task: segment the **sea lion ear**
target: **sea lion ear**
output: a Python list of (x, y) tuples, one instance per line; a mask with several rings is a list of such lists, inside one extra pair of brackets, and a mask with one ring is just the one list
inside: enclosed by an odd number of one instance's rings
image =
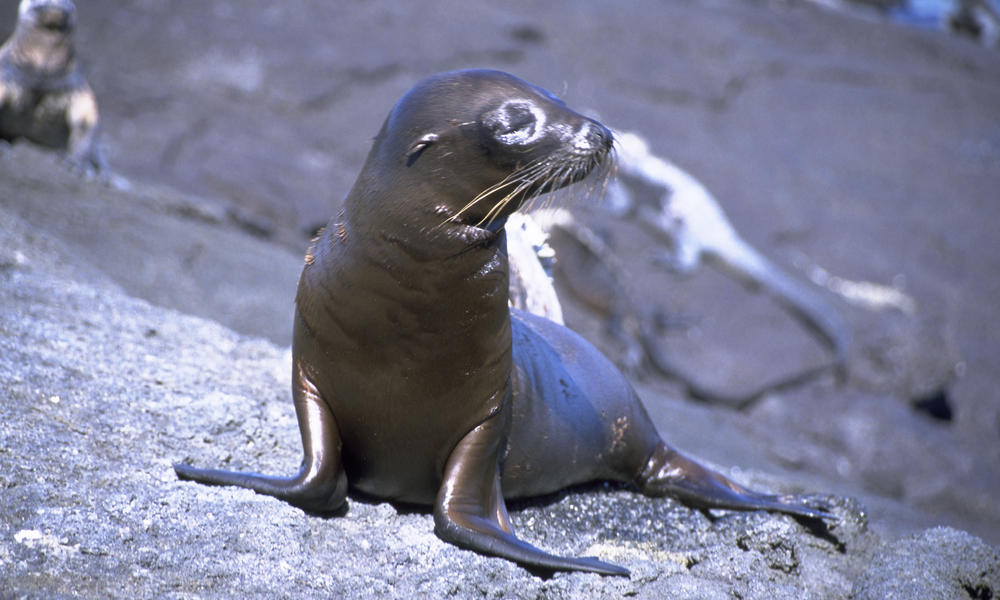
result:
[(413, 143), (408, 150), (407, 155), (407, 166), (411, 166), (423, 151), (432, 144), (439, 140), (439, 136), (435, 133), (427, 133)]

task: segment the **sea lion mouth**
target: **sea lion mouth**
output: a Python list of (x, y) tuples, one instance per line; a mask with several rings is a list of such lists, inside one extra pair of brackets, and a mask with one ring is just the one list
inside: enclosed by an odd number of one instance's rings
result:
[(36, 11), (36, 22), (39, 28), (55, 32), (67, 32), (73, 29), (73, 18), (72, 14), (64, 9), (57, 7), (39, 7)]
[[(595, 144), (588, 153), (576, 148), (570, 148), (517, 167), (501, 181), (485, 189), (448, 220), (466, 225), (493, 231), (503, 226), (507, 216), (520, 208), (529, 206), (539, 197), (582, 181), (595, 172), (602, 171), (604, 175), (595, 178), (602, 190), (612, 172), (612, 142)], [(473, 217), (463, 221), (462, 217), (477, 205), (490, 206), (478, 220)]]

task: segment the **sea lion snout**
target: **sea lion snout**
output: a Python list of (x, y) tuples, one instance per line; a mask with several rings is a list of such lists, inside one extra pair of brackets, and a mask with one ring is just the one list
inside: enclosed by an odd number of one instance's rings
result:
[(572, 146), (575, 151), (581, 154), (599, 154), (602, 156), (610, 152), (614, 142), (614, 138), (612, 133), (609, 129), (599, 122), (584, 116), (584, 120), (576, 132), (571, 141)]

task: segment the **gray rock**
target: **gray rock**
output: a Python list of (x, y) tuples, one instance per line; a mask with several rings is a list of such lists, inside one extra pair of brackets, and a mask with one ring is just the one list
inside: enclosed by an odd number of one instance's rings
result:
[(231, 218), (233, 207), (226, 202), (184, 195), (163, 186), (124, 182), (124, 189), (79, 179), (57, 162), (54, 156), (20, 143), (0, 158), (0, 178), (5, 188), (0, 207), (19, 219), (30, 235), (66, 249), (63, 269), (78, 270), (81, 277), (95, 275), (117, 283), (124, 291), (150, 301), (218, 321), (243, 332), (266, 337), (280, 343), (290, 343), (294, 296), (305, 246), (298, 252), (240, 231)]
[(945, 527), (937, 527), (892, 543), (877, 552), (870, 566), (854, 584), (851, 596), (857, 600), (877, 600), (930, 598), (983, 600), (1000, 597), (1000, 553), (971, 534)]

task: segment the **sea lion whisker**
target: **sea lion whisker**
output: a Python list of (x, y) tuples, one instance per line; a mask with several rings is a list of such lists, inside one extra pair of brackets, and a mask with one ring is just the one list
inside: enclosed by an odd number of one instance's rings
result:
[(572, 174), (573, 170), (571, 166), (554, 164), (551, 163), (545, 166), (549, 167), (546, 172), (540, 173), (540, 177), (532, 181), (533, 193), (525, 199), (522, 206), (524, 210), (530, 210), (533, 206), (537, 199), (543, 196), (552, 196), (556, 193), (564, 189), (565, 184), (572, 182)]
[(523, 206), (524, 210), (529, 211), (533, 209), (536, 202), (541, 196), (546, 196), (546, 202), (551, 202), (556, 195), (564, 192), (566, 183), (571, 183), (573, 179), (574, 168), (568, 165), (564, 165), (551, 170), (545, 174), (544, 179), (539, 180), (536, 185), (535, 191), (530, 197), (526, 199)]
[(475, 224), (478, 227), (488, 226), (494, 219), (510, 201), (516, 191), (516, 188), (514, 193), (508, 194), (495, 203), (487, 212), (482, 219)]
[(560, 167), (551, 160), (541, 161), (533, 167), (525, 168), (520, 171), (522, 181), (517, 187), (491, 209), (487, 216), (491, 223), (493, 216), (509, 204), (511, 200), (527, 190), (533, 190), (522, 202), (522, 208), (527, 209), (539, 197), (559, 188), (569, 180), (560, 175), (566, 167)]
[(451, 215), (440, 224), (443, 225), (449, 222), (458, 222), (462, 215), (485, 198), (503, 188), (516, 183), (509, 177), (491, 186), (480, 192), (471, 200), (457, 212)]
[(598, 199), (604, 195), (609, 179), (609, 170), (605, 160), (600, 157), (595, 157), (586, 161), (582, 161), (572, 167), (572, 171), (569, 175), (569, 179), (574, 181), (579, 173), (586, 173), (585, 179), (580, 183), (584, 185), (562, 187), (558, 195), (554, 194), (548, 202), (547, 208), (557, 205), (568, 205), (577, 204), (581, 198), (593, 200)]
[(533, 180), (527, 179), (519, 183), (517, 187), (506, 195), (494, 205), (480, 221), (477, 226), (489, 225), (500, 212), (516, 197), (533, 185)]
[(544, 163), (544, 160), (537, 160), (518, 169), (509, 174), (502, 180), (488, 187), (476, 195), (472, 200), (456, 213), (453, 218), (458, 217), (485, 197), (497, 192), (505, 187), (518, 183), (522, 180), (526, 173)]
[(588, 197), (592, 197), (596, 200), (603, 198), (605, 194), (610, 181), (617, 167), (617, 161), (607, 155), (592, 158), (589, 168), (590, 173), (588, 177), (585, 193)]
[(514, 190), (506, 194), (503, 199), (497, 202), (477, 224), (479, 227), (489, 218), (491, 213), (496, 209), (496, 205), (515, 195), (522, 189), (524, 182), (511, 176), (509, 176), (497, 184), (491, 186), (478, 194), (466, 205), (448, 220), (456, 222), (466, 211), (486, 198), (496, 193), (505, 187), (515, 186)]
[(598, 201), (605, 196), (610, 177), (609, 178), (610, 169), (604, 161), (595, 161), (591, 169), (591, 174), (587, 179), (582, 193), (588, 197)]
[(571, 164), (569, 165), (565, 165), (554, 171), (548, 184), (550, 189), (565, 189), (566, 185), (567, 184), (572, 182), (579, 171), (575, 165)]
[(599, 196), (599, 199), (603, 199), (607, 195), (607, 191), (611, 181), (617, 176), (618, 166), (617, 160), (612, 162), (614, 163), (609, 166), (602, 167), (603, 174), (601, 178), (601, 188)]
[[(465, 212), (487, 197), (494, 194), (504, 188), (515, 184), (514, 194), (524, 190), (520, 187), (526, 182), (534, 181), (536, 172), (541, 172), (546, 166), (546, 156), (534, 161), (528, 163), (509, 174), (503, 179), (480, 192), (456, 213), (448, 218), (442, 225), (448, 221), (457, 222)], [(485, 217), (476, 225), (480, 225), (485, 221)]]

